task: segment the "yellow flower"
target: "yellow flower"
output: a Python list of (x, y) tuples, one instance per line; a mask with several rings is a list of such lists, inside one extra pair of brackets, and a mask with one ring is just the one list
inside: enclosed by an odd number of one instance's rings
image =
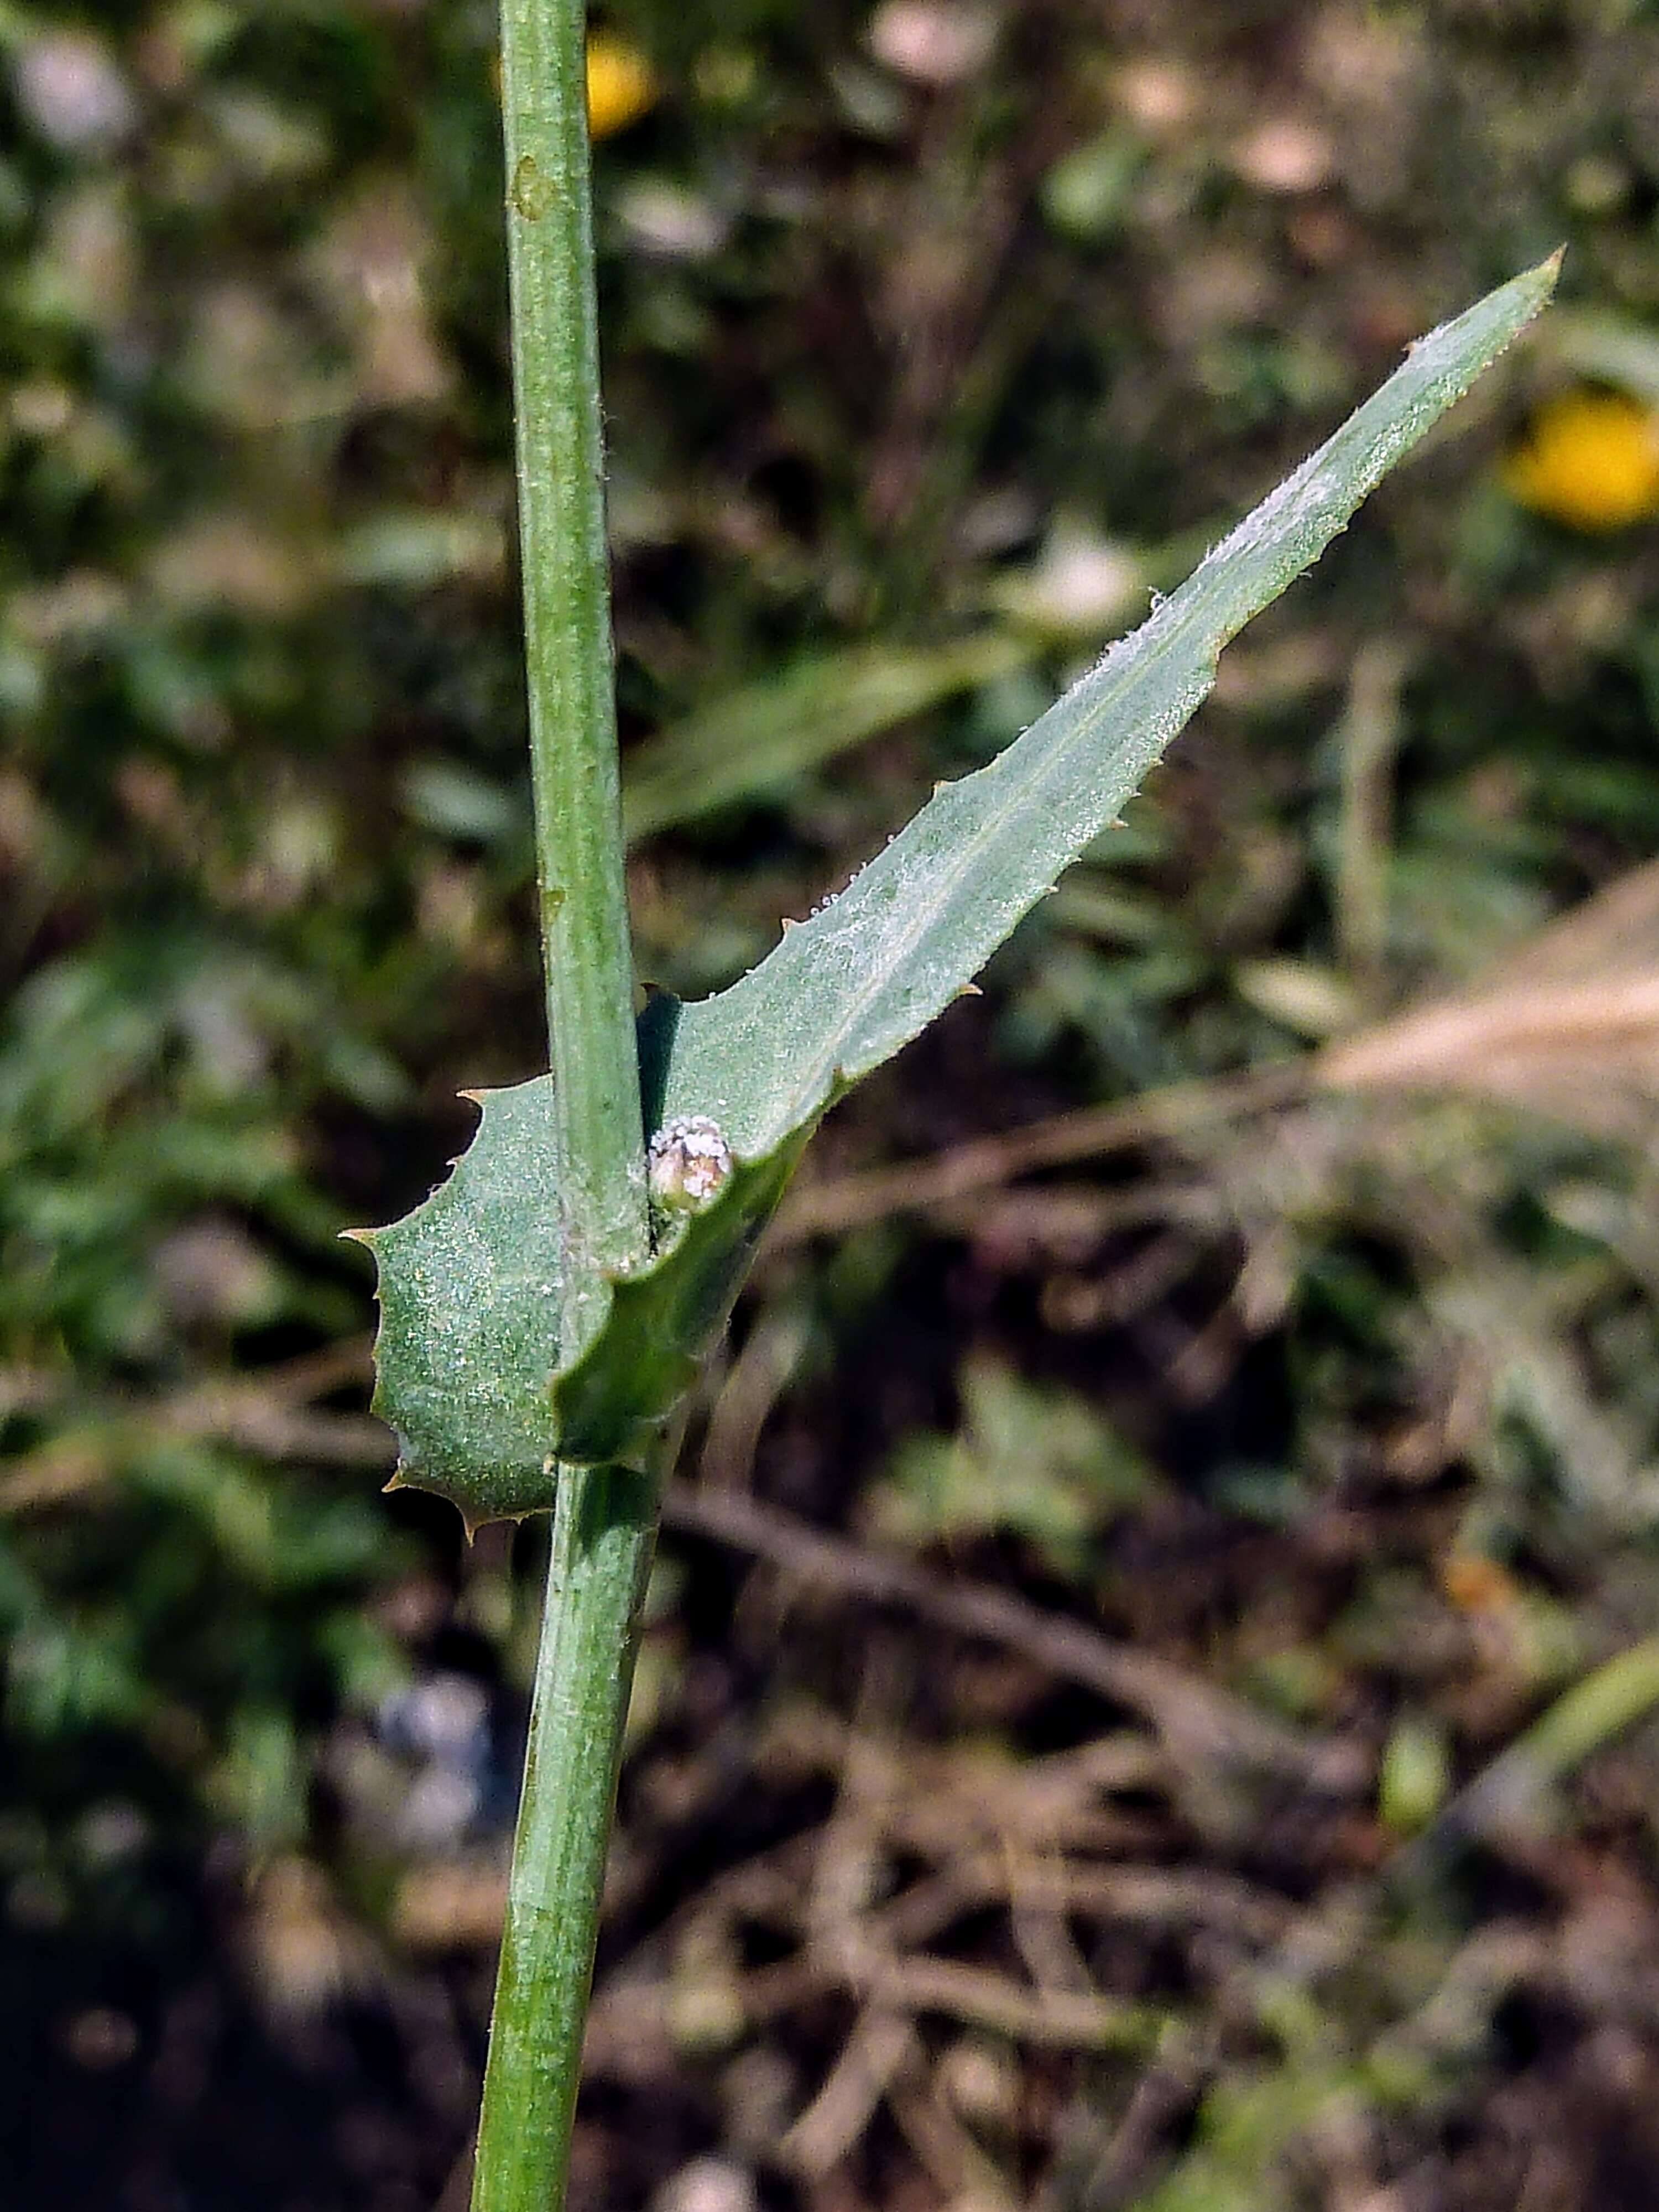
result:
[(1559, 523), (1581, 531), (1615, 530), (1659, 514), (1659, 422), (1652, 409), (1624, 394), (1582, 390), (1552, 399), (1537, 417), (1528, 441), (1510, 456), (1504, 472), (1507, 489), (1520, 503)]
[(590, 132), (595, 140), (624, 131), (656, 104), (659, 87), (647, 57), (635, 45), (615, 34), (600, 31), (591, 33), (586, 45), (586, 93)]

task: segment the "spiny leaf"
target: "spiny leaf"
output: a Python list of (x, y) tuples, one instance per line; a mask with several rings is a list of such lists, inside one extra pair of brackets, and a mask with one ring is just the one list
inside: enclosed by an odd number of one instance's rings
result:
[[(1541, 307), (1555, 282), (1556, 260), (1508, 283), (1413, 348), (1405, 364), (1346, 424), (1206, 557), (1186, 584), (989, 766), (941, 790), (854, 880), (729, 991), (693, 1006), (657, 1001), (641, 1032), (647, 1127), (682, 1115), (713, 1119), (730, 1146), (734, 1168), (719, 1193), (647, 1265), (620, 1280), (565, 1280), (547, 1079), (487, 1097), (479, 1135), (449, 1182), (404, 1222), (374, 1234), (382, 1310), (376, 1404), (401, 1438), (404, 1479), (454, 1498), (472, 1522), (550, 1504), (559, 1460), (634, 1462), (686, 1389), (725, 1317), (758, 1237), (816, 1122), (839, 1093), (896, 1052), (953, 1000), (1066, 866), (1107, 826), (1209, 690), (1222, 646), (1317, 557), (1370, 490)], [(584, 1341), (560, 1364), (560, 1312), (582, 1313)]]
[(471, 1524), (545, 1508), (553, 1499), (551, 1385), (558, 1356), (564, 1263), (556, 1174), (551, 1080), (543, 1078), (509, 1089), (478, 1094), (480, 1127), (447, 1182), (401, 1221), (357, 1235), (376, 1256), (380, 1313), (374, 1407), (397, 1434), (399, 1482), (448, 1496)]

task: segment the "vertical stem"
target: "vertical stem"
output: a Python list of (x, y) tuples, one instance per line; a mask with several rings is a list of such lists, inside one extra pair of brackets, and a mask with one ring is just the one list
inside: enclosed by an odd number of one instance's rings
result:
[[(511, 310), (531, 749), (561, 1192), (572, 1280), (580, 1284), (644, 1257), (648, 1234), (616, 747), (585, 76), (584, 0), (502, 0), (501, 25)], [(475, 2166), (473, 2212), (558, 2212), (565, 2200), (582, 2039), (638, 1615), (654, 1537), (658, 1480), (619, 1468), (563, 1468), (560, 1472), (544, 1620)], [(562, 1316), (567, 1340), (583, 1333), (580, 1302)]]
[(657, 1485), (626, 1469), (565, 1469), (554, 1522), (547, 1595), (475, 2168), (472, 2212), (556, 2212), (564, 2203), (586, 2004), (620, 1747), (633, 1671), (637, 1616), (654, 1540)]
[(616, 738), (588, 144), (585, 114), (584, 0), (501, 0), (502, 68), (518, 481), (536, 839), (562, 1175), (576, 1273), (638, 1261), (647, 1249), (647, 1215)]

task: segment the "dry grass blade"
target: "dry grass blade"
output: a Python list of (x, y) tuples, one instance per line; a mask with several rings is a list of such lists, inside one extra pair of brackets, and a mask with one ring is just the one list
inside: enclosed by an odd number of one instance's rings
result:
[(1404, 1012), (1328, 1048), (1310, 1059), (1248, 1070), (1230, 1079), (1178, 1085), (1131, 1101), (1066, 1114), (1013, 1131), (973, 1139), (932, 1157), (805, 1185), (787, 1202), (771, 1235), (775, 1248), (902, 1212), (936, 1210), (1006, 1186), (1033, 1172), (1191, 1133), (1295, 1103), (1306, 1089), (1382, 1092), (1454, 1090), (1522, 1104), (1609, 1136), (1646, 1133), (1659, 1103), (1659, 862), (1630, 872), (1541, 932), (1472, 990)]
[(1218, 1811), (1230, 1788), (1217, 1793), (1218, 1784), (1273, 1775), (1299, 1785), (1340, 1790), (1356, 1782), (1336, 1746), (1309, 1740), (1165, 1658), (1115, 1641), (1074, 1620), (1047, 1613), (1001, 1590), (952, 1584), (907, 1561), (878, 1554), (813, 1529), (750, 1498), (671, 1483), (664, 1494), (664, 1519), (671, 1527), (701, 1534), (768, 1559), (794, 1574), (875, 1604), (896, 1604), (953, 1632), (1017, 1648), (1045, 1668), (1142, 1715), (1158, 1730), (1174, 1762)]
[[(9, 1462), (0, 1482), (0, 1519), (62, 1506), (108, 1484), (126, 1454), (162, 1439), (219, 1443), (272, 1462), (326, 1467), (378, 1468), (391, 1463), (395, 1447), (382, 1423), (368, 1414), (317, 1408), (309, 1402), (366, 1379), (369, 1358), (367, 1340), (354, 1339), (235, 1381), (216, 1381), (153, 1401), (113, 1395), (102, 1402), (82, 1391), (77, 1402), (78, 1423)], [(63, 1378), (44, 1371), (0, 1375), (0, 1412), (51, 1407), (65, 1391)]]
[(769, 1236), (775, 1249), (821, 1234), (841, 1234), (873, 1220), (939, 1206), (1004, 1186), (1024, 1175), (1179, 1136), (1286, 1103), (1297, 1097), (1304, 1079), (1301, 1062), (1250, 1068), (1228, 1079), (1176, 1085), (1122, 1102), (1066, 1113), (1010, 1132), (975, 1139), (928, 1158), (805, 1185), (786, 1202)]
[(807, 2108), (791, 2125), (779, 2144), (779, 2157), (785, 2165), (810, 2177), (821, 2176), (839, 2162), (859, 2141), (896, 2074), (915, 2057), (918, 2045), (914, 2019), (877, 2002), (864, 2007), (830, 2073)]
[(1449, 1090), (1522, 1105), (1603, 1136), (1639, 1136), (1650, 1133), (1659, 1103), (1659, 864), (1650, 864), (1625, 876), (1541, 932), (1474, 989), (1407, 1012), (1326, 1048), (1314, 1061), (1315, 1081), (1325, 1089), (1376, 1092)]

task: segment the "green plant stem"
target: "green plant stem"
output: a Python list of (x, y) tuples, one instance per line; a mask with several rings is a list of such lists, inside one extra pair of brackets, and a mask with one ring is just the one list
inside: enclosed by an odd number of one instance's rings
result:
[(585, 91), (584, 0), (502, 0), (503, 99), (518, 476), (532, 783), (561, 1178), (576, 1277), (638, 1262), (648, 1249), (643, 1149), (622, 835), (604, 496), (604, 462)]
[(526, 1769), (497, 1985), (473, 2185), (472, 2212), (555, 2212), (563, 2205), (586, 2014), (622, 1735), (631, 1686), (638, 1616), (655, 1537), (657, 1485), (633, 1472), (609, 1468), (565, 1470), (558, 1494)]
[[(586, 1285), (646, 1257), (648, 1231), (615, 727), (585, 75), (584, 0), (502, 0), (501, 26), (511, 311), (532, 785), (556, 1112), (555, 1137), (569, 1283)], [(473, 2185), (473, 2212), (555, 2212), (564, 2204), (586, 2005), (641, 1601), (652, 1553), (659, 1478), (601, 1466), (560, 1470), (530, 1735), (498, 1977)], [(584, 1334), (580, 1288), (560, 1317), (567, 1353)]]

